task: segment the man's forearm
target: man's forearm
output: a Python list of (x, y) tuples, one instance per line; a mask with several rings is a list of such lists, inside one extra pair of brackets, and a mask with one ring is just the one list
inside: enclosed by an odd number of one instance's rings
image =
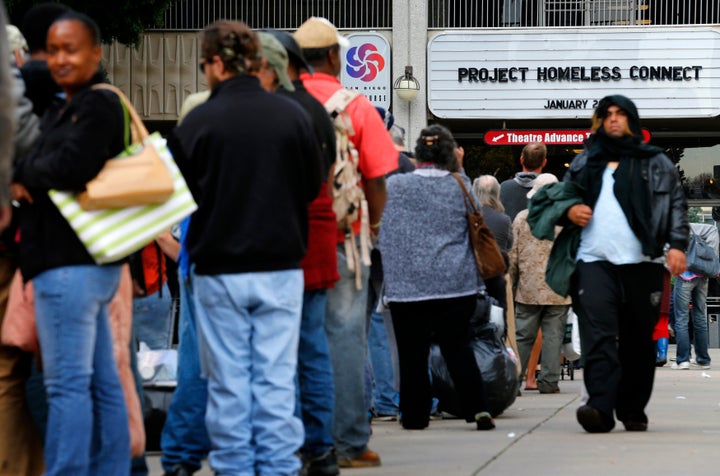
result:
[(370, 223), (371, 225), (378, 224), (381, 220), (387, 197), (386, 184), (384, 176), (365, 181), (365, 192), (368, 204)]

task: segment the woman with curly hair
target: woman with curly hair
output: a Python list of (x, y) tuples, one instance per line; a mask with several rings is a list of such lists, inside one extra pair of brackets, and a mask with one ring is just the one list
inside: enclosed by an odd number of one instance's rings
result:
[(422, 131), (415, 148), (418, 166), (413, 173), (396, 175), (388, 179), (388, 196), (379, 239), (385, 270), (385, 296), (390, 305), (400, 358), (400, 407), (403, 427), (407, 429), (423, 429), (428, 425), (431, 402), (431, 385), (428, 372), (428, 357), (432, 335), (436, 337), (457, 391), (463, 414), (467, 422), (476, 422), (477, 430), (488, 430), (495, 427), (488, 405), (483, 381), (470, 344), (469, 321), (475, 310), (478, 287), (483, 286), (471, 250), (463, 192), (453, 174), (457, 172), (470, 190), (470, 182), (462, 170), (463, 149), (458, 147), (449, 130), (441, 125), (432, 125)]

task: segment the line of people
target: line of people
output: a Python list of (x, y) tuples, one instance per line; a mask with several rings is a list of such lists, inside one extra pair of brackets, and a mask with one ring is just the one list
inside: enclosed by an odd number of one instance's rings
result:
[[(504, 279), (482, 281), (472, 256), (462, 186), (471, 187), (462, 167), (464, 154), (447, 128), (434, 124), (422, 130), (415, 144), (416, 169), (394, 175), (402, 160), (388, 130), (389, 119), (359, 95), (339, 111), (349, 118), (367, 205), (363, 218), (339, 230), (331, 196), (338, 148), (344, 147), (325, 105), (343, 89), (338, 79), (346, 40), (328, 20), (312, 17), (291, 34), (280, 31), (255, 31), (239, 21), (219, 21), (207, 26), (200, 35), (200, 69), (211, 89), (187, 99), (179, 125), (167, 136), (168, 144), (199, 207), (180, 227), (179, 242), (167, 234), (144, 250), (147, 256), (162, 251), (179, 261), (180, 305), (178, 382), (161, 439), (165, 474), (180, 476), (198, 471), (206, 455), (216, 474), (335, 475), (341, 467), (380, 466), (380, 455), (369, 448), (368, 325), (386, 329), (386, 339), (397, 344), (400, 399), (389, 398), (387, 415), (397, 412), (404, 429), (427, 428), (433, 405), (427, 357), (432, 339), (437, 340), (457, 390), (463, 418), (479, 430), (494, 429), (484, 382), (471, 348), (469, 326), (477, 307), (478, 291), (485, 289), (507, 309), (516, 304), (510, 341), (516, 336), (522, 371), (526, 371), (539, 326), (543, 329), (542, 369), (536, 385), (544, 393), (556, 393), (564, 321), (571, 299), (579, 316), (585, 356), (585, 381), (590, 397), (576, 415), (587, 432), (606, 432), (614, 427), (613, 411), (631, 432), (648, 428), (644, 408), (651, 393), (655, 354), (650, 334), (658, 316), (663, 247), (668, 242), (667, 264), (673, 275), (684, 271), (687, 240), (686, 206), (674, 168), (657, 148), (641, 142), (638, 111), (629, 99), (615, 95), (602, 99), (593, 119), (593, 135), (562, 183), (550, 174), (536, 175), (546, 163), (543, 144), (530, 144), (522, 153), (523, 174), (499, 186), (492, 176), (477, 180), (487, 219), (508, 259), (510, 282), (518, 288), (510, 299)], [(60, 93), (44, 112), (33, 150), (15, 157), (12, 192), (18, 208), (18, 263), (25, 280), (32, 280), (49, 414), (44, 447), (46, 474), (142, 474), (142, 465), (131, 465), (130, 415), (114, 353), (108, 309), (123, 276), (121, 264), (97, 266), (47, 195), (48, 189), (82, 190), (108, 160), (124, 150), (124, 111), (116, 95), (92, 86), (102, 81), (100, 33), (94, 21), (81, 13), (61, 11), (47, 25), (46, 66)], [(372, 275), (361, 257), (363, 219), (382, 257), (382, 277)], [(162, 252), (155, 263), (157, 276), (141, 266), (134, 276), (150, 276), (139, 294), (162, 294), (165, 267)], [(147, 334), (168, 342), (167, 309), (162, 322), (146, 323)], [(392, 325), (367, 313), (389, 307)], [(544, 275), (548, 261), (562, 289)], [(388, 353), (371, 366), (380, 375)], [(515, 216), (512, 224), (500, 213), (502, 205)], [(567, 244), (568, 254), (553, 252)]]

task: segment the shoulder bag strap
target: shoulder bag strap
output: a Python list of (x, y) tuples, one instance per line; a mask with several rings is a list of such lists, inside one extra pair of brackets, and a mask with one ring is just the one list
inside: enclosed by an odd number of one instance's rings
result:
[(453, 176), (457, 181), (462, 191), (464, 198), (465, 205), (468, 213), (478, 214), (479, 212), (475, 204), (462, 179), (458, 173), (452, 173)]
[(122, 105), (129, 115), (130, 119), (130, 126), (133, 143), (138, 143), (142, 144), (149, 135), (148, 131), (132, 104), (123, 92), (118, 88), (112, 85), (105, 83), (99, 83), (92, 86), (92, 89), (103, 89), (111, 91), (119, 97)]

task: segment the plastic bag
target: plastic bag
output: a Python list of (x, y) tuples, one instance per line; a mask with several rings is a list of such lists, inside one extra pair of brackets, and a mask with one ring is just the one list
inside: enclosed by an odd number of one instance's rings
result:
[(568, 312), (562, 351), (567, 361), (575, 361), (581, 358), (581, 348), (577, 315), (573, 311), (571, 307)]
[[(474, 337), (472, 341), (472, 345), (477, 363), (485, 385), (490, 412), (494, 417), (499, 415), (515, 401), (520, 385), (520, 381), (517, 376), (517, 365), (515, 357), (511, 355), (496, 333), (496, 328), (491, 322), (482, 327), (473, 326)], [(456, 416), (463, 416), (455, 391), (454, 386), (439, 348), (438, 344), (432, 344), (429, 358), (432, 379), (433, 395), (439, 399), (438, 409)]]
[(143, 381), (143, 386), (167, 386), (172, 387), (176, 386), (177, 370), (177, 350), (173, 349), (155, 350), (150, 350), (144, 342), (140, 342), (139, 350), (137, 354), (138, 362), (138, 369)]

